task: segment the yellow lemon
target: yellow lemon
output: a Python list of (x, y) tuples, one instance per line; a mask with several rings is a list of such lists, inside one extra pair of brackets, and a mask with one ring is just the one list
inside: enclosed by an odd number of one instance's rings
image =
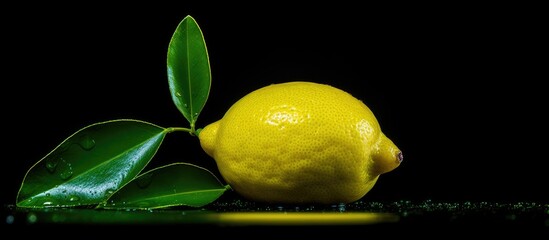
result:
[(329, 85), (310, 82), (288, 82), (267, 86), (251, 92), (233, 104), (221, 119), (208, 125), (199, 132), (198, 136), (203, 150), (214, 159), (223, 178), (236, 192), (248, 199), (262, 202), (300, 204), (307, 203), (331, 204), (338, 203), (349, 203), (360, 199), (373, 187), (380, 175), (396, 168), (402, 160), (402, 153), (396, 145), (382, 133), (379, 123), (370, 109), (361, 101), (344, 91)]

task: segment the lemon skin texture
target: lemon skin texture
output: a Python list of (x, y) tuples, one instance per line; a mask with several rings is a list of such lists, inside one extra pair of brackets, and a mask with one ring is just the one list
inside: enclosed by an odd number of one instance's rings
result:
[(221, 119), (206, 126), (198, 134), (202, 149), (214, 159), (223, 178), (236, 192), (248, 199), (261, 202), (299, 204), (310, 203), (328, 204), (353, 202), (360, 199), (372, 189), (381, 174), (388, 172), (398, 167), (402, 160), (402, 152), (381, 130), (378, 122), (371, 110), (361, 101), (344, 91), (329, 85), (310, 82), (287, 82), (267, 86), (251, 92), (232, 105)]

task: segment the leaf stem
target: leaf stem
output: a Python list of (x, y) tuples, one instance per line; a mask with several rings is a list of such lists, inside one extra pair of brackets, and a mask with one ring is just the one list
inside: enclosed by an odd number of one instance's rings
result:
[(165, 129), (166, 132), (169, 133), (177, 131), (187, 132), (192, 135), (194, 136), (197, 135), (196, 131), (194, 129), (179, 127), (170, 127)]

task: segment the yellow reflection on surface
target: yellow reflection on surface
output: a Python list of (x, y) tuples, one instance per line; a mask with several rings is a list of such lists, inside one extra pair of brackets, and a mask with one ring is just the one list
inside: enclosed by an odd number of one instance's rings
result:
[(168, 224), (224, 226), (315, 226), (367, 225), (381, 223), (394, 223), (399, 221), (399, 215), (390, 213), (360, 212), (281, 212), (256, 211), (250, 212), (223, 212), (196, 210), (181, 211), (177, 210), (165, 210), (143, 211), (135, 210), (127, 211), (92, 209), (59, 208), (25, 209), (14, 208), (9, 210), (5, 218), (9, 225), (26, 224), (98, 224), (131, 225), (146, 224), (153, 225)]
[(224, 213), (218, 213), (210, 215), (212, 221), (217, 222), (220, 224), (239, 225), (359, 225), (390, 222), (396, 222), (400, 219), (397, 215), (386, 213), (372, 213), (356, 212), (334, 213), (310, 212), (298, 213), (300, 212), (282, 212), (278, 213), (268, 212), (228, 212)]

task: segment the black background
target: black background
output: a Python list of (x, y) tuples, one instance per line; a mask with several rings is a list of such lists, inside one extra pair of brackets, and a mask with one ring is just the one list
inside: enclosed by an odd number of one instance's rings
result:
[[(202, 29), (209, 52), (212, 75), (212, 86), (209, 98), (197, 122), (199, 128), (220, 118), (230, 105), (249, 92), (272, 83), (301, 80), (330, 84), (350, 93), (367, 104), (376, 115), (385, 134), (395, 142), (404, 153), (404, 161), (399, 168), (382, 176), (364, 200), (521, 201), (548, 201), (546, 135), (546, 92), (539, 82), (547, 78), (546, 72), (542, 72), (540, 36), (537, 15), (524, 13), (520, 8), (492, 6), (484, 8), (476, 6), (329, 6), (319, 9), (289, 5), (195, 6), (181, 4), (176, 6), (127, 5), (123, 6), (16, 6), (3, 8), (2, 33), (2, 118), (4, 133), (2, 152), (2, 199), (4, 204), (14, 204), (17, 192), (26, 171), (64, 139), (84, 126), (101, 121), (123, 118), (139, 119), (167, 127), (187, 127), (188, 123), (175, 107), (169, 94), (166, 71), (167, 45), (178, 23), (187, 15), (193, 16)], [(181, 133), (169, 134), (149, 167), (175, 162), (190, 162), (216, 171), (214, 163), (201, 149), (197, 138)]]

